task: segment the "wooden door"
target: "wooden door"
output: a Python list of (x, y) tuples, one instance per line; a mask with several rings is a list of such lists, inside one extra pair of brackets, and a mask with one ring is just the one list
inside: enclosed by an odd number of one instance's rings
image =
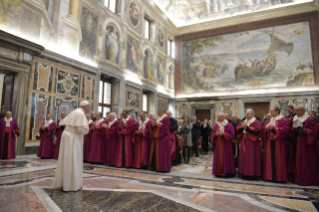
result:
[(249, 107), (253, 109), (255, 113), (255, 117), (256, 116), (260, 118), (260, 120), (262, 120), (264, 116), (268, 113), (269, 113), (270, 109), (269, 107), (270, 103), (268, 102), (262, 102), (260, 103), (245, 103), (245, 108), (248, 108)]
[(210, 110), (196, 110), (196, 114), (197, 120), (201, 121), (200, 122), (204, 121), (204, 119), (205, 119), (209, 120), (210, 118)]
[(7, 111), (12, 111), (12, 104), (14, 85), (14, 79), (15, 75), (13, 74), (6, 74), (4, 78), (3, 88), (2, 95), (1, 107), (0, 118), (3, 118), (6, 114)]

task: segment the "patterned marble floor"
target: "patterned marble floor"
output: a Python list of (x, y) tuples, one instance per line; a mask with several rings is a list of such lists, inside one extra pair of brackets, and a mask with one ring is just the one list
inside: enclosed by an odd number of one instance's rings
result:
[(174, 167), (171, 173), (160, 173), (142, 170), (107, 167), (100, 165), (84, 164), (84, 178), (83, 189), (78, 192), (64, 192), (59, 189), (52, 187), (57, 160), (40, 160), (34, 155), (29, 156), (21, 156), (14, 160), (8, 161), (0, 161), (0, 211), (10, 212), (39, 211), (98, 211), (168, 211), (223, 211), (227, 212), (236, 211), (260, 212), (269, 211), (316, 211), (319, 207), (319, 186), (312, 186), (304, 187), (289, 183), (283, 184), (265, 182), (260, 180), (246, 181), (239, 178), (216, 178), (211, 173), (211, 155), (203, 156), (191, 160), (190, 164)]

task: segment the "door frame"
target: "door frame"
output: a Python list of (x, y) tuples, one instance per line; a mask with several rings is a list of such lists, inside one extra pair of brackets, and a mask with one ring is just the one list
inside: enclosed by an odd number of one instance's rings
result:
[(214, 124), (215, 120), (215, 103), (210, 103), (206, 104), (200, 103), (196, 103), (198, 104), (192, 104), (190, 105), (191, 111), (191, 117), (196, 115), (196, 110), (210, 110), (210, 118), (213, 122)]
[(16, 155), (23, 155), (25, 152), (26, 125), (28, 110), (28, 106), (29, 86), (30, 80), (31, 66), (26, 64), (20, 63), (0, 57), (0, 70), (8, 70), (11, 72), (15, 73), (15, 78), (13, 95), (12, 104), (12, 116), (17, 120), (19, 128), (20, 133), (20, 137), (16, 138)]
[(244, 117), (245, 115), (245, 103), (252, 103), (265, 102), (263, 103), (269, 102), (269, 112), (270, 110), (270, 109), (276, 105), (275, 97), (268, 97), (263, 98), (254, 98), (240, 99), (238, 100), (239, 104), (240, 111), (239, 112), (240, 117), (239, 117), (240, 119)]

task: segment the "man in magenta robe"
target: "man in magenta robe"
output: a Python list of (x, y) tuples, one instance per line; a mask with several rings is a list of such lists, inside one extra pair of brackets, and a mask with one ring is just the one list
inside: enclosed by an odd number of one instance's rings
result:
[(225, 113), (219, 113), (217, 117), (218, 121), (213, 127), (211, 134), (211, 142), (214, 149), (213, 164), (212, 174), (218, 176), (230, 177), (234, 176), (236, 172), (235, 169), (233, 151), (232, 140), (235, 134), (232, 124), (228, 122), (225, 118)]
[(138, 168), (147, 167), (149, 162), (150, 141), (150, 132), (152, 125), (152, 120), (151, 120), (147, 117), (146, 117), (144, 112), (140, 112), (139, 117), (141, 118), (140, 119), (137, 123), (137, 129), (135, 132), (134, 139), (133, 137), (133, 142), (135, 145), (134, 166), (136, 168)]
[(298, 105), (296, 109), (296, 116), (292, 117), (290, 121), (290, 134), (292, 137), (292, 141), (289, 155), (288, 164), (288, 173), (294, 178), (294, 183), (305, 186), (308, 185), (316, 185), (319, 183), (318, 178), (318, 156), (316, 136), (316, 123), (313, 118), (308, 116), (305, 112), (305, 107), (302, 105)]
[(238, 167), (238, 172), (239, 176), (244, 177), (250, 178), (261, 177), (261, 151), (260, 140), (259, 140), (262, 129), (262, 125), (254, 116), (254, 111), (251, 109), (246, 109), (246, 119), (238, 124), (237, 129), (238, 138), (240, 141), (239, 162)]
[(91, 118), (90, 114), (86, 114), (86, 117), (88, 121), (89, 126), (89, 130), (88, 135), (87, 133), (84, 137), (83, 152), (83, 160), (86, 161), (87, 161), (89, 153), (90, 148), (91, 140), (93, 129), (93, 120)]
[(5, 160), (11, 159), (15, 159), (16, 158), (15, 145), (15, 135), (20, 136), (20, 134), (17, 122), (13, 117), (12, 119), (12, 115), (11, 111), (7, 111), (6, 113), (6, 117), (0, 120), (0, 159)]
[(43, 123), (41, 128), (40, 129), (40, 134), (41, 138), (40, 145), (37, 155), (37, 156), (45, 159), (49, 158), (53, 158), (54, 154), (54, 132), (56, 128), (56, 124), (52, 119), (51, 115), (49, 114), (47, 114), (45, 122)]
[(54, 156), (55, 159), (58, 159), (60, 146), (61, 138), (63, 132), (65, 128), (65, 125), (63, 125), (63, 120), (65, 119), (66, 115), (64, 112), (61, 112), (60, 117), (62, 118), (58, 120), (57, 125), (55, 131), (56, 138), (56, 142)]
[(120, 127), (121, 123), (121, 122), (117, 120), (117, 116), (116, 113), (110, 113), (109, 116), (109, 121), (106, 133), (107, 141), (104, 152), (105, 152), (105, 156), (103, 158), (103, 164), (109, 166), (115, 166), (116, 160), (116, 152), (119, 142), (118, 128)]
[(285, 140), (289, 131), (289, 121), (284, 118), (284, 117), (280, 115), (280, 109), (277, 107), (273, 107), (270, 112), (271, 116), (270, 120), (266, 121), (263, 127), (263, 137), (265, 142), (264, 146), (263, 159), (263, 165), (262, 178), (265, 180), (281, 182), (285, 182), (288, 181), (287, 162), (287, 149)]
[(163, 108), (159, 108), (158, 111), (158, 116), (157, 120), (152, 120), (152, 126), (150, 134), (151, 142), (151, 146), (149, 164), (149, 169), (154, 170), (162, 172), (170, 172), (171, 170), (171, 164), (169, 144), (169, 140), (170, 122), (169, 118), (165, 113)]
[(128, 115), (127, 111), (124, 110), (122, 113), (122, 117), (120, 126), (118, 129), (119, 139), (119, 143), (117, 147), (116, 156), (116, 162), (115, 166), (118, 167), (133, 167), (133, 145), (132, 145), (134, 133), (136, 129), (136, 124), (134, 119), (129, 116)]
[(102, 113), (98, 112), (100, 113), (96, 113), (96, 121), (92, 123), (93, 127), (93, 130), (90, 144), (90, 148), (89, 153), (87, 159), (88, 162), (98, 163), (102, 163), (103, 161), (104, 149), (106, 141), (105, 130), (104, 124), (106, 124), (105, 120), (102, 117)]

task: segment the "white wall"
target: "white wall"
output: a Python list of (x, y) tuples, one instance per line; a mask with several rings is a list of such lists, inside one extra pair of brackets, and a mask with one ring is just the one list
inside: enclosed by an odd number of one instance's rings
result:
[(1, 110), (1, 106), (2, 98), (3, 84), (5, 75), (4, 74), (0, 74), (0, 112)]

